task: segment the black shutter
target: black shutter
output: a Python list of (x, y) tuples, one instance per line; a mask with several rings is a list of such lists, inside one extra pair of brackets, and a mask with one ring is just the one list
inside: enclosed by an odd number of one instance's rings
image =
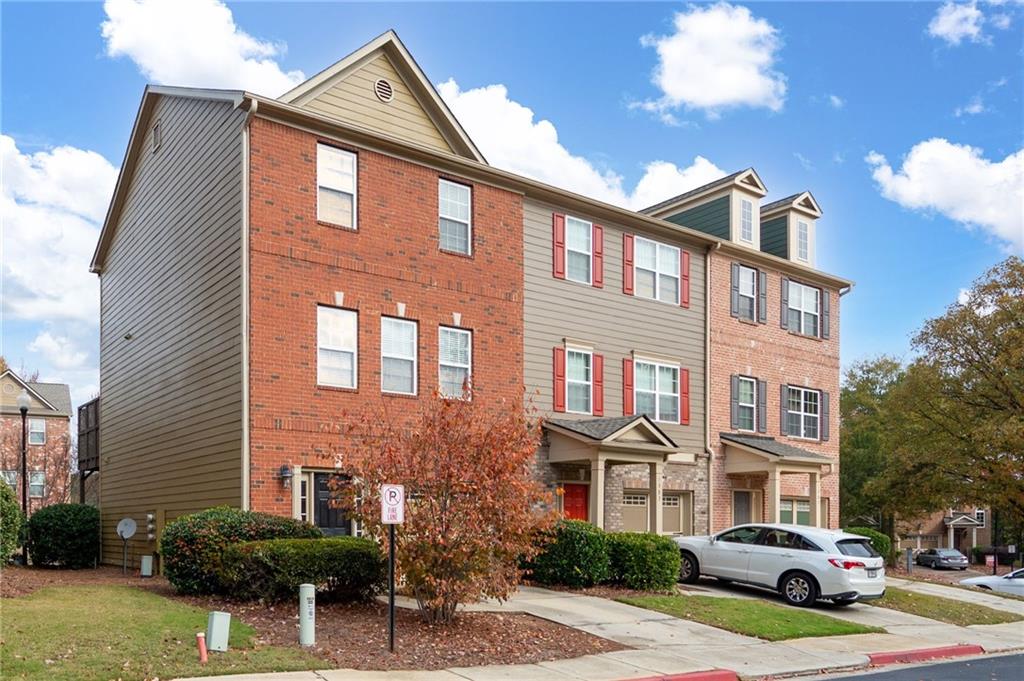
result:
[(760, 433), (767, 433), (767, 415), (766, 392), (766, 382), (762, 380), (757, 380), (757, 431)]
[(781, 279), (780, 294), (780, 299), (781, 303), (780, 312), (780, 326), (784, 329), (788, 329), (788, 308), (789, 282), (788, 278), (784, 277)]
[(730, 378), (730, 428), (734, 430), (738, 429), (738, 397), (739, 379), (738, 375), (732, 375)]
[(730, 307), (730, 313), (732, 317), (739, 317), (739, 265), (736, 263), (731, 263), (731, 284)]
[(821, 421), (820, 432), (822, 441), (828, 441), (830, 433), (829, 424), (830, 413), (829, 400), (829, 393), (823, 391), (821, 394)]
[(765, 271), (758, 270), (758, 323), (766, 323), (767, 305), (767, 275)]
[(788, 385), (784, 384), (780, 386), (780, 431), (782, 435), (789, 435), (788, 428)]
[(822, 288), (822, 305), (821, 328), (821, 338), (826, 339), (830, 339), (830, 292)]

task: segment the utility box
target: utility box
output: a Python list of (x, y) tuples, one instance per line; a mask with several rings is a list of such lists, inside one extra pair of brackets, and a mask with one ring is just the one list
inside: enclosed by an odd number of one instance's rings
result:
[(208, 618), (206, 637), (207, 650), (219, 652), (226, 652), (228, 648), (228, 643), (231, 613), (218, 611), (210, 611)]
[(153, 577), (153, 555), (144, 555), (140, 557), (140, 573), (141, 577)]

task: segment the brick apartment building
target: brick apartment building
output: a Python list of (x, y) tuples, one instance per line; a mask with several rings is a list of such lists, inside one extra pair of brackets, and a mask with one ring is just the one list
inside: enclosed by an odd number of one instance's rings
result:
[[(834, 291), (847, 284), (804, 263), (661, 216), (625, 210), (490, 167), (396, 36), (390, 31), (276, 100), (242, 92), (149, 86), (146, 90), (91, 268), (100, 276), (102, 305), (99, 464), (105, 555), (116, 556), (115, 523), (129, 515), (147, 529), (132, 540), (132, 554), (153, 553), (163, 524), (179, 515), (220, 504), (293, 515), (340, 534), (357, 530), (329, 504), (328, 480), (336, 471), (341, 416), (382, 400), (388, 408), (414, 418), (426, 393), (456, 394), (464, 378), (472, 378), (475, 399), (492, 406), (526, 391), (546, 421), (535, 469), (568, 515), (614, 529), (707, 533), (723, 496), (740, 481), (720, 443), (722, 404), (706, 408), (735, 372), (832, 393), (837, 382), (838, 298), (832, 295), (832, 337), (820, 340), (745, 323), (717, 336), (715, 316), (729, 300), (728, 263), (743, 260), (774, 274)], [(809, 446), (806, 453), (768, 459), (741, 484), (752, 487), (756, 478), (831, 470), (819, 487), (831, 498), (838, 445), (826, 436), (786, 443)], [(719, 367), (714, 363), (716, 339), (742, 335), (753, 329), (768, 350), (814, 342), (806, 362), (747, 370), (740, 355)], [(784, 479), (778, 508), (794, 495), (814, 498), (814, 491)], [(834, 377), (806, 376), (817, 361)]]

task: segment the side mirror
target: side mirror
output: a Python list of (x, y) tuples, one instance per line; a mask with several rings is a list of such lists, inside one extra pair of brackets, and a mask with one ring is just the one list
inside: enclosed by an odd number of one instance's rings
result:
[(713, 535), (712, 534), (709, 538), (709, 543), (711, 544), (715, 544), (718, 540), (717, 536)]

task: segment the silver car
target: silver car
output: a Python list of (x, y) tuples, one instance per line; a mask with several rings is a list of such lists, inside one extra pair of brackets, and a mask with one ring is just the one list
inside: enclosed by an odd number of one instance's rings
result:
[(917, 565), (922, 566), (930, 567), (934, 569), (944, 568), (964, 570), (968, 567), (968, 558), (957, 550), (940, 548), (938, 549), (928, 549), (917, 554), (915, 561)]

